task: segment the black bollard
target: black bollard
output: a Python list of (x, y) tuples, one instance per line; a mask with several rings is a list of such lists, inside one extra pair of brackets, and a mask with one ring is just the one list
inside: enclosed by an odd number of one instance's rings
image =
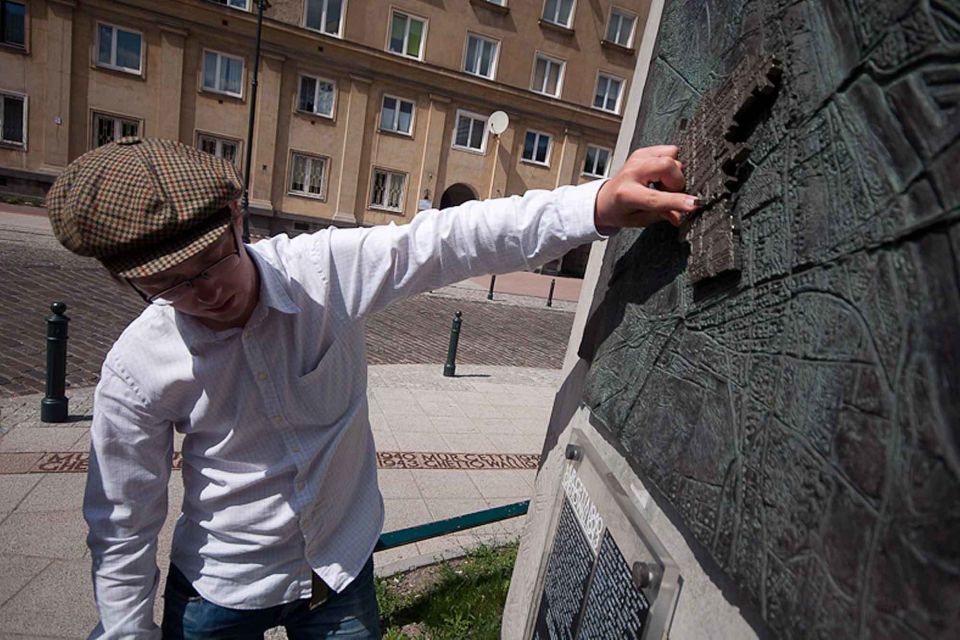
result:
[(487, 300), (494, 300), (494, 290), (496, 275), (491, 275), (489, 290), (487, 296)]
[(545, 306), (552, 307), (552, 303), (556, 281), (555, 279), (551, 279), (547, 302)]
[(66, 359), (69, 318), (64, 315), (66, 308), (65, 303), (58, 301), (49, 305), (54, 314), (47, 318), (47, 348), (46, 385), (45, 396), (41, 403), (41, 421), (48, 423), (59, 423), (66, 422), (68, 418), (68, 400), (65, 396)]
[(444, 365), (443, 376), (448, 377), (454, 377), (456, 368), (456, 356), (462, 319), (462, 313), (457, 310), (453, 319), (447, 356), (446, 364)]

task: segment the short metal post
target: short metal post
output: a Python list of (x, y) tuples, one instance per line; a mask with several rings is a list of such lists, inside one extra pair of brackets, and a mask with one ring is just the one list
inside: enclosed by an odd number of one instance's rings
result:
[(555, 279), (551, 279), (547, 302), (545, 306), (552, 307), (553, 298), (556, 281)]
[(491, 278), (488, 292), (487, 297), (488, 300), (494, 300), (494, 290), (496, 275), (491, 275)]
[(454, 377), (456, 368), (456, 356), (462, 319), (462, 312), (456, 310), (452, 325), (447, 357), (443, 372), (443, 376), (448, 377)]
[(58, 301), (50, 305), (53, 314), (47, 318), (47, 344), (46, 383), (45, 396), (41, 402), (41, 422), (56, 423), (66, 422), (68, 418), (68, 400), (65, 396), (66, 354), (69, 318), (64, 315), (66, 308), (65, 303)]

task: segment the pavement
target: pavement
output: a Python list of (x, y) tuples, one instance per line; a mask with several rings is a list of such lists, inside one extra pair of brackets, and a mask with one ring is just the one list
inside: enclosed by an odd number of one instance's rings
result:
[[(543, 281), (522, 276), (497, 278), (505, 284), (492, 301), (485, 300), (486, 288), (470, 280), (395, 304), (368, 322), (370, 418), (378, 454), (379, 481), (386, 508), (385, 532), (530, 498), (572, 316), (561, 304), (546, 309), (543, 299), (524, 294), (522, 288), (542, 285)], [(100, 268), (59, 249), (43, 216), (0, 210), (0, 294), (9, 302), (0, 312), (0, 640), (34, 638), (84, 638), (96, 623), (81, 505), (85, 480), (93, 390), (102, 357), (124, 325), (138, 313), (142, 302), (115, 285)], [(72, 318), (68, 370), (71, 421), (54, 425), (39, 423), (43, 358), (43, 318), (48, 299), (67, 298)], [(517, 537), (524, 518), (517, 518), (375, 554), (377, 574), (388, 575), (444, 557), (456, 556), (479, 543), (502, 543)], [(455, 309), (465, 313), (456, 377), (442, 377), (450, 320)], [(175, 513), (172, 509), (160, 534), (158, 565), (165, 577)], [(179, 505), (183, 493), (178, 470), (170, 480), (170, 504)], [(157, 599), (157, 620), (163, 600)]]

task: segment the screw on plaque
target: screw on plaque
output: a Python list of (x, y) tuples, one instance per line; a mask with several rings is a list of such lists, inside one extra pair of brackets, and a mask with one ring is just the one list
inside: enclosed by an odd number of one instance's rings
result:
[(578, 461), (582, 459), (582, 451), (581, 447), (572, 444), (568, 444), (565, 449), (565, 459), (573, 461)]
[(637, 561), (632, 564), (631, 573), (634, 584), (641, 589), (658, 588), (662, 576), (662, 569), (658, 564), (641, 562)]

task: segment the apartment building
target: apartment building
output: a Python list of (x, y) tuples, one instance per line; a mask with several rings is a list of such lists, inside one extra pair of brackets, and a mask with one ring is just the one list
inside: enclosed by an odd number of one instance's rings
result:
[[(650, 0), (271, 0), (264, 14), (249, 189), (252, 229), (266, 233), (408, 221), (421, 209), (586, 181), (606, 175)], [(231, 159), (244, 171), (258, 0), (0, 0), (0, 191), (42, 193), (68, 162), (97, 146), (126, 135), (172, 138)], [(500, 135), (491, 134), (488, 119), (496, 110), (506, 112), (510, 123)]]

